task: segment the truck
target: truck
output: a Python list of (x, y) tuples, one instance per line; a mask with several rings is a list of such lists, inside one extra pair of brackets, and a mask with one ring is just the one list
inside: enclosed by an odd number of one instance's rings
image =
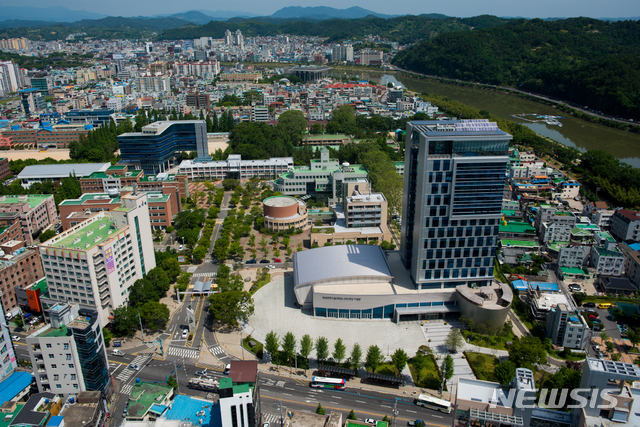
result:
[(199, 378), (191, 378), (188, 383), (188, 387), (191, 388), (206, 391), (218, 391), (219, 382), (213, 379)]

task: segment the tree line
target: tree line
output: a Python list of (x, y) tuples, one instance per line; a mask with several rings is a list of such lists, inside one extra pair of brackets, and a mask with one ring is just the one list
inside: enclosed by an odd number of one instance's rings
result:
[(621, 117), (640, 119), (640, 21), (607, 22), (588, 18), (573, 18), (554, 21), (518, 19), (500, 26), (474, 31), (445, 33), (399, 52), (393, 60), (393, 64), (422, 73), (496, 85), (505, 85), (562, 99)]

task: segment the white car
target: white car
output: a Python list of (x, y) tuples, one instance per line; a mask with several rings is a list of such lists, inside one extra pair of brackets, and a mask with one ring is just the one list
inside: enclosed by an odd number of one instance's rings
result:
[(178, 251), (182, 251), (184, 247), (182, 244), (181, 244), (178, 249)]
[(267, 268), (271, 269), (275, 269), (275, 266), (273, 265), (268, 265)]
[(128, 367), (133, 370), (138, 371), (140, 370), (140, 366), (136, 364), (131, 363)]
[(15, 342), (20, 341), (21, 338), (19, 336), (13, 335), (12, 337), (11, 335), (11, 340)]
[(364, 420), (364, 422), (370, 424), (374, 424), (375, 426), (376, 422), (374, 419), (368, 418)]
[(188, 337), (189, 331), (188, 329), (184, 329), (182, 332), (182, 339), (186, 339)]

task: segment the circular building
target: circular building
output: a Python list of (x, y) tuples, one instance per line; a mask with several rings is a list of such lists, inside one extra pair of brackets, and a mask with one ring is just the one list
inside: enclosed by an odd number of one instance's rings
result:
[(308, 223), (308, 216), (305, 203), (293, 197), (285, 196), (276, 196), (267, 198), (263, 202), (264, 227), (272, 231), (282, 231), (290, 229), (304, 229)]

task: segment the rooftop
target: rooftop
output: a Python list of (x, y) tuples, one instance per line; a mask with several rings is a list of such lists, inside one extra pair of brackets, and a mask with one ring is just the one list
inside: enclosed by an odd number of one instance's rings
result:
[(0, 402), (5, 402), (11, 400), (23, 390), (30, 386), (33, 377), (30, 373), (26, 372), (14, 372), (0, 383)]
[(0, 196), (0, 204), (5, 204), (28, 203), (30, 208), (34, 208), (44, 201), (53, 196), (49, 194), (41, 195), (28, 194), (30, 195), (14, 195)]
[(68, 334), (67, 326), (63, 325), (59, 328), (56, 328), (50, 327), (42, 332), (43, 333), (38, 334), (39, 337), (46, 338), (50, 338), (67, 336)]
[(120, 204), (121, 202), (120, 197), (111, 198), (107, 193), (84, 193), (80, 198), (76, 199), (67, 199), (63, 201), (59, 204), (63, 206), (76, 205), (81, 205), (86, 203), (90, 201), (94, 201), (98, 202), (102, 204)]
[(478, 402), (487, 403), (497, 401), (500, 405), (504, 406), (506, 405), (501, 402), (505, 395), (499, 384), (491, 382), (460, 377), (458, 383), (456, 401), (461, 399)]
[(502, 244), (503, 246), (512, 247), (527, 247), (532, 248), (539, 247), (539, 244), (535, 241), (529, 240), (507, 239), (501, 239)]
[[(198, 422), (197, 420), (202, 419), (203, 421), (202, 425), (209, 426), (211, 422), (211, 414), (214, 409), (214, 402), (180, 394), (174, 399), (168, 411), (164, 413), (164, 417), (169, 420), (177, 420), (189, 422)], [(197, 416), (201, 411), (205, 411), (203, 415)]]
[(135, 384), (130, 393), (130, 398), (128, 406), (128, 416), (134, 418), (142, 418), (148, 412), (152, 405), (157, 404), (162, 404), (166, 396), (172, 393), (172, 388), (164, 385), (143, 382)]
[(535, 234), (535, 228), (529, 224), (524, 222), (506, 222), (508, 223), (501, 222), (499, 228), (499, 233), (518, 233)]
[(72, 249), (85, 250), (103, 242), (117, 231), (116, 222), (113, 217), (104, 215), (97, 217), (92, 221), (88, 220), (42, 244), (43, 246), (52, 247), (60, 247)]
[(78, 177), (83, 177), (97, 171), (103, 171), (112, 165), (108, 163), (92, 163), (70, 164), (33, 165), (27, 166), (21, 171), (17, 178), (20, 179), (26, 179), (33, 178), (37, 179), (54, 178), (64, 178), (70, 175), (74, 175)]

